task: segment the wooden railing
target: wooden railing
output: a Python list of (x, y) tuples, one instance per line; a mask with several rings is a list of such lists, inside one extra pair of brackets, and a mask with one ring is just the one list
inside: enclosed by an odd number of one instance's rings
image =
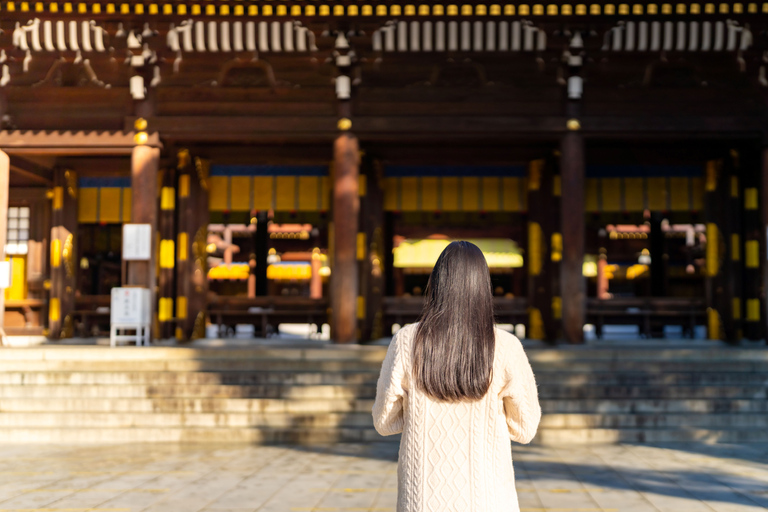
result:
[(306, 297), (290, 297), (277, 296), (252, 298), (238, 297), (216, 297), (209, 302), (207, 312), (212, 323), (219, 326), (219, 336), (226, 336), (231, 328), (233, 333), (237, 324), (253, 324), (257, 335), (265, 337), (276, 331), (280, 323), (299, 323), (316, 324), (319, 331), (324, 323), (328, 323), (328, 313), (329, 303), (328, 299), (313, 299)]
[(665, 325), (678, 325), (683, 327), (684, 336), (694, 337), (695, 326), (706, 323), (706, 306), (703, 298), (640, 298), (587, 299), (587, 322), (595, 324), (597, 338), (603, 337), (603, 326), (607, 324), (620, 325), (637, 325), (641, 336), (652, 337), (654, 329), (661, 329)]

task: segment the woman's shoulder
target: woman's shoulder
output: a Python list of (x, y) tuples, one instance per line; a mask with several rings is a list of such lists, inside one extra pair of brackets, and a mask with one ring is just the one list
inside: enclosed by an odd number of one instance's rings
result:
[(416, 333), (418, 326), (418, 322), (416, 323), (408, 324), (404, 326), (395, 333), (393, 340), (400, 345), (408, 344), (412, 340)]
[(496, 327), (495, 330), (496, 348), (500, 355), (508, 357), (523, 351), (523, 347), (521, 341), (514, 335), (508, 331)]

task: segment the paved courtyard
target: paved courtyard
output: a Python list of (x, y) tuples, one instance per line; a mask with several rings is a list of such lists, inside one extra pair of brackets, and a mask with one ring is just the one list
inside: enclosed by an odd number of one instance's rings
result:
[[(79, 447), (0, 445), (0, 512), (336, 512), (395, 511), (397, 445), (388, 443), (365, 445), (341, 445), (319, 448), (201, 445), (124, 445)], [(522, 512), (639, 512), (756, 511), (768, 509), (768, 445), (717, 446), (683, 444), (659, 446), (614, 446), (545, 448), (532, 446), (513, 447)]]

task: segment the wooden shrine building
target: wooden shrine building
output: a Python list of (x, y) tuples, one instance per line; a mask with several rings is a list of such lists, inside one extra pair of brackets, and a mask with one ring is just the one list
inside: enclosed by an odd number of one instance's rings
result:
[[(385, 0), (180, 0), (125, 2), (0, 2), (0, 244), (12, 278), (2, 296), (7, 334), (45, 333), (52, 339), (102, 332), (109, 320), (109, 289), (121, 285), (150, 287), (154, 296), (155, 338), (193, 339), (215, 324), (223, 334), (238, 324), (253, 324), (255, 335), (265, 335), (280, 323), (329, 324), (336, 342), (366, 341), (391, 333), (392, 326), (416, 319), (433, 256), (452, 238), (477, 240), (489, 258), (499, 322), (525, 327), (527, 337), (581, 343), (586, 325), (632, 324), (642, 336), (660, 336), (675, 327), (679, 335), (731, 340), (766, 338), (768, 213), (768, 3), (752, 1), (616, 2), (424, 2)], [(122, 224), (150, 223), (155, 234), (151, 261), (122, 261)]]

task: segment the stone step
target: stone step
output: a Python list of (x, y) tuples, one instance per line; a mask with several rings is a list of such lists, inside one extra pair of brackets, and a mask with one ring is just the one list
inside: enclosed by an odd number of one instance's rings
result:
[(231, 413), (282, 413), (303, 414), (329, 412), (345, 413), (350, 412), (364, 412), (370, 414), (373, 406), (373, 400), (339, 399), (273, 399), (185, 398), (166, 397), (153, 399), (143, 398), (0, 398), (0, 414), (12, 412), (75, 412), (86, 413), (90, 412), (101, 413)]
[[(107, 412), (0, 412), (0, 428), (175, 428), (180, 427), (203, 428), (244, 428), (248, 427), (295, 428), (373, 427), (372, 417), (369, 411), (334, 412), (247, 412), (243, 413), (227, 412), (145, 412), (139, 413)], [(768, 415), (762, 413), (718, 414), (663, 413), (607, 414), (543, 414), (541, 425), (543, 429), (576, 429), (593, 428), (626, 429), (638, 428), (651, 429), (753, 429), (768, 430)]]
[(163, 412), (141, 413), (56, 412), (0, 412), (0, 428), (103, 428), (107, 429), (122, 428), (177, 428), (181, 427), (202, 428), (316, 428), (373, 427), (371, 411), (361, 412), (331, 413), (324, 412), (310, 413), (255, 412), (251, 413), (169, 413)]
[[(342, 442), (399, 442), (400, 435), (381, 437), (371, 428), (301, 428), (283, 429), (261, 428), (117, 428), (113, 429), (93, 428), (0, 428), (0, 443), (104, 444), (117, 443), (163, 442), (228, 443), (318, 445)], [(736, 429), (592, 429), (561, 429), (541, 428), (532, 444), (546, 445), (633, 443), (662, 443), (675, 442), (736, 443), (768, 442), (768, 430)]]
[(113, 361), (88, 360), (82, 361), (60, 360), (42, 361), (0, 361), (0, 372), (128, 372), (226, 372), (233, 371), (248, 372), (271, 371), (302, 372), (380, 372), (382, 360), (367, 361), (363, 360), (302, 360), (296, 359), (236, 360), (232, 359), (214, 360), (152, 360), (144, 361), (137, 360)]
[(580, 428), (561, 429), (541, 428), (534, 439), (533, 444), (553, 446), (628, 443), (666, 443), (689, 442), (714, 443), (763, 443), (768, 442), (768, 430), (738, 429), (661, 429), (627, 428), (618, 429)]
[(672, 413), (652, 414), (654, 413), (614, 414), (543, 414), (540, 428), (574, 429), (593, 428), (626, 429), (638, 428), (651, 429), (665, 428), (672, 429), (689, 429), (693, 428), (716, 429), (768, 429), (768, 415), (761, 413), (720, 414), (716, 413), (706, 414)]
[(183, 347), (136, 347), (132, 346), (111, 348), (102, 346), (79, 346), (69, 345), (16, 348), (8, 348), (0, 351), (0, 361), (72, 361), (76, 362), (87, 361), (151, 361), (190, 360), (197, 361), (250, 360), (261, 361), (268, 360), (317, 361), (328, 360), (375, 361), (381, 363), (388, 348), (384, 346), (345, 345), (330, 345), (309, 347), (286, 344), (280, 347), (250, 347), (246, 348), (226, 347), (197, 348)]
[[(103, 346), (85, 345), (51, 345), (36, 347), (10, 348), (0, 351), (0, 360), (67, 360), (74, 361), (97, 360), (151, 360), (166, 361), (174, 359), (187, 360), (210, 360), (275, 359), (310, 360), (333, 359), (382, 360), (387, 349), (384, 345), (312, 345), (288, 343), (278, 346), (226, 347), (135, 347), (131, 346), (111, 348)], [(657, 361), (668, 360), (731, 361), (757, 361), (768, 362), (768, 353), (763, 346), (747, 348), (717, 346), (713, 347), (693, 346), (686, 348), (640, 347), (636, 345), (615, 347), (595, 346), (562, 346), (551, 348), (528, 347), (526, 351), (532, 362), (548, 362), (584, 360), (600, 360), (617, 361), (634, 360)]]
[[(322, 359), (291, 358), (241, 359), (223, 358), (183, 359), (173, 358), (166, 360), (152, 358), (144, 360), (134, 358), (126, 359), (86, 359), (82, 360), (62, 359), (0, 359), (0, 372), (45, 372), (54, 371), (107, 372), (199, 372), (260, 371), (323, 372), (352, 371), (376, 372), (380, 370), (384, 353), (374, 357), (369, 353), (360, 358)], [(650, 374), (680, 373), (689, 372), (745, 373), (755, 372), (768, 374), (768, 361), (741, 359), (699, 359), (695, 358), (678, 360), (638, 360), (631, 358), (616, 360), (593, 359), (571, 360), (549, 360), (536, 357), (537, 352), (528, 353), (535, 373), (589, 373), (642, 372)], [(0, 357), (7, 351), (16, 351), (20, 349), (5, 349), (0, 352)]]
[(670, 399), (650, 400), (644, 399), (570, 400), (556, 400), (544, 399), (540, 401), (542, 409), (545, 413), (587, 413), (622, 414), (643, 413), (647, 414), (670, 413), (696, 413), (700, 414), (719, 413), (768, 413), (768, 401), (763, 398), (757, 399)]
[(98, 428), (0, 428), (0, 444), (46, 443), (67, 445), (72, 444), (101, 444), (158, 442), (169, 443), (229, 443), (308, 445), (334, 444), (340, 442), (399, 442), (399, 436), (380, 437), (373, 428), (291, 428), (287, 429), (265, 428), (177, 428), (116, 428), (112, 429)]
[[(112, 384), (96, 385), (83, 384), (79, 385), (0, 385), (0, 398), (225, 398), (289, 398), (344, 399), (371, 399), (375, 397), (376, 386), (372, 384), (362, 385), (353, 384), (343, 385), (282, 385), (274, 384), (252, 385), (174, 385)], [(761, 385), (745, 386), (597, 386), (572, 387), (559, 385), (539, 384), (539, 399), (708, 399), (742, 399), (765, 400), (768, 396), (768, 386)]]
[(278, 371), (234, 372), (112, 372), (108, 371), (96, 372), (60, 371), (56, 372), (0, 372), (0, 385), (130, 385), (134, 384), (153, 385), (321, 385), (376, 385), (379, 372), (354, 372), (350, 371), (328, 372), (292, 372)]
[(278, 385), (239, 386), (213, 385), (164, 385), (150, 386), (138, 384), (134, 385), (12, 385), (0, 386), (0, 398), (158, 398), (276, 398), (289, 399), (293, 398), (316, 399), (342, 399), (375, 398), (376, 385), (305, 385), (286, 386)]
[(768, 396), (768, 386), (764, 385), (742, 386), (718, 385), (698, 386), (567, 386), (550, 385), (545, 383), (539, 383), (539, 398), (543, 400), (548, 399), (570, 399), (575, 400), (596, 399), (736, 399), (765, 400)]
[[(323, 385), (289, 385), (273, 384), (251, 385), (223, 385), (219, 384), (183, 385), (108, 384), (99, 385), (81, 384), (51, 385), (0, 385), (0, 398), (169, 398), (265, 398), (370, 399), (375, 397), (376, 385), (369, 384)], [(747, 386), (710, 385), (706, 386), (588, 386), (574, 387), (559, 385), (539, 384), (539, 399), (719, 399), (743, 399), (764, 400), (768, 395), (768, 386), (761, 385)]]
[[(147, 398), (44, 398), (0, 398), (0, 413), (7, 412), (129, 412), (144, 413), (157, 412), (180, 413), (256, 413), (289, 412), (295, 414), (325, 412), (371, 412), (374, 399), (324, 399), (216, 398), (187, 398), (169, 397)], [(679, 413), (703, 414), (720, 413), (759, 413), (768, 414), (768, 400), (729, 399), (657, 400), (546, 400), (540, 400), (544, 414), (646, 414)]]
[[(376, 385), (379, 371), (295, 371), (261, 370), (257, 371), (184, 372), (178, 371), (14, 371), (0, 372), (0, 385), (53, 385), (57, 384), (94, 385), (121, 384), (173, 385), (206, 385), (211, 384), (234, 385), (277, 384), (320, 385), (367, 384)], [(571, 386), (614, 386), (727, 385), (768, 385), (768, 373), (754, 372), (641, 372), (637, 371), (580, 373), (576, 372), (555, 372), (547, 370), (537, 372), (537, 379), (541, 384)]]

